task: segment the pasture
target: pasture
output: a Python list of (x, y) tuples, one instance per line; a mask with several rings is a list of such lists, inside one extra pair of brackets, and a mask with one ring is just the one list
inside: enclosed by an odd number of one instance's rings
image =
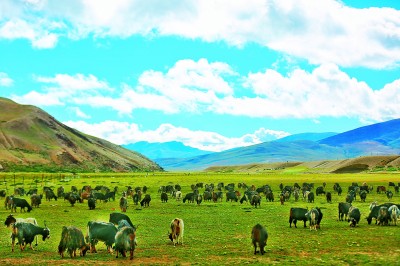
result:
[[(43, 198), (41, 206), (28, 213), (17, 211), (14, 215), (22, 218), (35, 217), (41, 227), (45, 222), (51, 231), (51, 238), (44, 242), (40, 239), (35, 251), (27, 249), (22, 252), (17, 248), (11, 253), (10, 230), (4, 226), (4, 220), (10, 213), (3, 205), (0, 209), (0, 261), (1, 265), (22, 264), (38, 265), (53, 264), (75, 265), (141, 264), (208, 265), (243, 264), (286, 264), (309, 265), (318, 263), (341, 265), (366, 264), (385, 265), (400, 265), (400, 226), (377, 226), (374, 219), (370, 226), (365, 219), (369, 212), (369, 205), (372, 201), (400, 203), (400, 195), (395, 193), (393, 199), (389, 201), (385, 194), (377, 194), (375, 190), (367, 196), (366, 203), (360, 202), (359, 196), (353, 204), (361, 210), (361, 220), (358, 226), (351, 228), (347, 222), (338, 221), (338, 202), (345, 201), (348, 186), (353, 182), (364, 183), (375, 186), (380, 185), (388, 186), (388, 181), (400, 183), (400, 176), (396, 174), (371, 173), (353, 174), (313, 174), (291, 173), (252, 174), (238, 173), (176, 173), (92, 174), (69, 175), (51, 174), (8, 174), (4, 173), (0, 175), (0, 190), (8, 188), (8, 195), (12, 193), (14, 186), (27, 189), (35, 187), (41, 192), (43, 186), (59, 187), (64, 186), (66, 191), (70, 191), (72, 184), (80, 189), (84, 185), (105, 185), (111, 188), (115, 186), (119, 188), (115, 202), (97, 203), (95, 210), (89, 210), (86, 199), (83, 203), (76, 203), (74, 207), (62, 199), (47, 201)], [(128, 199), (127, 215), (137, 227), (137, 245), (133, 261), (126, 258), (115, 258), (115, 254), (109, 255), (103, 242), (96, 245), (98, 253), (72, 259), (66, 256), (63, 260), (57, 252), (57, 247), (60, 240), (62, 226), (74, 225), (80, 228), (86, 235), (86, 225), (89, 220), (108, 221), (110, 212), (119, 212), (119, 198), (128, 185), (133, 187), (146, 185), (151, 198), (150, 207), (143, 208), (133, 204), (132, 198)], [(161, 203), (158, 188), (162, 185), (181, 184), (183, 196), (191, 191), (190, 185), (198, 182), (209, 183), (235, 183), (235, 189), (243, 193), (243, 189), (237, 189), (238, 182), (259, 186), (267, 184), (271, 186), (275, 196), (275, 202), (267, 202), (263, 194), (260, 208), (255, 208), (248, 203), (226, 202), (224, 197), (223, 202), (182, 203), (170, 197), (167, 203)], [(327, 203), (324, 195), (316, 196), (315, 203), (308, 203), (300, 199), (297, 203), (292, 196), (283, 206), (279, 201), (279, 184), (292, 185), (296, 183), (311, 182), (315, 183), (314, 189), (326, 182), (326, 191), (333, 192), (333, 185), (336, 181), (343, 187), (342, 196), (333, 193), (332, 203)], [(302, 220), (297, 223), (299, 228), (289, 227), (289, 211), (291, 207), (306, 207), (311, 208), (316, 206), (322, 208), (323, 216), (320, 230), (314, 231), (304, 228)], [(254, 255), (250, 237), (252, 227), (258, 223), (265, 225), (269, 235), (265, 255)], [(184, 244), (174, 247), (167, 234), (171, 220), (177, 217), (182, 218), (185, 224)], [(29, 196), (24, 196), (29, 201)]]

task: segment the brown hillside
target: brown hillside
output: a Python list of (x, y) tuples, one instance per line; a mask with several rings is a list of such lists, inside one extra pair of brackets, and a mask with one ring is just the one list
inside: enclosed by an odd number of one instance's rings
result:
[(61, 123), (51, 116), (37, 107), (26, 105), (20, 105), (8, 99), (0, 98), (0, 164), (5, 170), (18, 168), (18, 166), (28, 166), (39, 165), (51, 167), (56, 166), (62, 169), (74, 169), (80, 171), (125, 171), (148, 170), (162, 170), (158, 165), (142, 155), (128, 150), (104, 140), (84, 134)]

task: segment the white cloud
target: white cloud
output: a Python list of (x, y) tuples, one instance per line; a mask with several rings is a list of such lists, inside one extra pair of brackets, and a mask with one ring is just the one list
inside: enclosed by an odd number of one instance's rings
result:
[(78, 74), (74, 75), (58, 74), (52, 77), (33, 76), (34, 80), (42, 85), (41, 89), (31, 91), (23, 95), (12, 95), (11, 98), (20, 103), (42, 106), (64, 105), (68, 103), (74, 103), (82, 101), (85, 102), (86, 97), (94, 97), (100, 95), (100, 93), (105, 93), (112, 92), (113, 89), (109, 87), (107, 83), (98, 79), (92, 75), (88, 75)]
[(72, 111), (77, 117), (86, 119), (90, 119), (91, 117), (92, 116), (88, 115), (82, 111), (79, 107), (69, 107), (68, 109)]
[(54, 77), (37, 77), (36, 80), (45, 85), (39, 92), (33, 91), (25, 95), (12, 97), (21, 101), (41, 105), (52, 105), (69, 104), (81, 106), (86, 105), (97, 108), (106, 108), (117, 111), (119, 115), (131, 115), (135, 110), (142, 109), (170, 114), (188, 113), (201, 114), (213, 113), (249, 117), (318, 119), (322, 117), (349, 117), (372, 121), (381, 121), (400, 117), (400, 78), (378, 90), (373, 90), (365, 83), (351, 77), (334, 64), (324, 64), (315, 68), (310, 72), (298, 68), (284, 75), (272, 69), (268, 69), (263, 72), (250, 73), (246, 76), (241, 76), (234, 72), (229, 65), (219, 62), (209, 62), (201, 58), (199, 61), (185, 60), (179, 61), (165, 72), (148, 70), (144, 72), (138, 79), (136, 86), (121, 84), (121, 89), (115, 89), (109, 86), (107, 82), (92, 75), (87, 76), (80, 74), (72, 76), (63, 74), (59, 74)]
[(8, 87), (12, 86), (14, 82), (13, 79), (10, 78), (7, 73), (1, 72), (0, 73), (0, 87)]
[(86, 38), (91, 35), (97, 38), (113, 36), (125, 38), (133, 35), (156, 36), (178, 36), (191, 39), (199, 39), (209, 42), (224, 41), (231, 45), (242, 46), (248, 43), (256, 43), (287, 54), (308, 60), (312, 64), (334, 63), (341, 66), (361, 66), (375, 68), (398, 67), (400, 59), (400, 11), (393, 8), (369, 8), (359, 9), (346, 6), (341, 1), (331, 0), (257, 0), (235, 1), (220, 0), (212, 1), (137, 1), (119, 0), (115, 1), (99, 0), (81, 0), (69, 1), (68, 5), (58, 5), (56, 0), (40, 1), (25, 1), (25, 3), (3, 0), (2, 5), (4, 12), (0, 14), (0, 38), (25, 38), (30, 40), (33, 46), (40, 48), (50, 48), (55, 46), (59, 37), (64, 36), (74, 39)]
[(142, 131), (138, 125), (125, 122), (110, 121), (106, 121), (96, 124), (92, 124), (82, 121), (68, 121), (64, 123), (73, 128), (75, 128), (87, 134), (99, 137), (120, 145), (138, 142), (138, 141), (157, 142), (163, 142), (178, 141), (188, 146), (204, 150), (216, 152), (233, 148), (252, 145), (267, 141), (275, 140), (289, 135), (289, 133), (281, 131), (277, 131), (261, 128), (253, 133), (246, 134), (240, 137), (234, 138), (227, 137), (214, 132), (204, 131), (194, 131), (186, 128), (174, 126), (170, 124), (161, 124), (156, 130), (148, 130)]

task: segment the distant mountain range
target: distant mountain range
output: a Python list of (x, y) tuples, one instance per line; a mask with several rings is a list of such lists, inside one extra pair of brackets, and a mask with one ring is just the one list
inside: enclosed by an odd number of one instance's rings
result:
[(151, 159), (172, 158), (185, 158), (197, 156), (207, 154), (211, 152), (194, 148), (187, 146), (180, 142), (172, 141), (174, 142), (156, 143), (151, 143), (142, 141), (131, 144), (125, 145), (122, 146), (126, 148), (140, 153)]
[(58, 171), (83, 172), (116, 171), (120, 172), (139, 171), (154, 171), (162, 170), (160, 166), (139, 153), (131, 151), (102, 139), (87, 135), (63, 124), (42, 110), (34, 106), (18, 104), (8, 99), (0, 97), (0, 170), (9, 171), (38, 171), (49, 172)]
[(242, 147), (216, 153), (212, 153), (184, 158), (152, 158), (166, 170), (201, 170), (213, 166), (246, 164), (251, 163), (288, 162), (299, 161), (303, 162), (308, 161), (329, 160), (346, 159), (369, 155), (387, 155), (400, 153), (400, 119), (396, 119), (359, 128), (339, 134), (329, 132), (327, 133), (306, 133), (293, 135), (274, 141), (259, 144), (246, 147)]

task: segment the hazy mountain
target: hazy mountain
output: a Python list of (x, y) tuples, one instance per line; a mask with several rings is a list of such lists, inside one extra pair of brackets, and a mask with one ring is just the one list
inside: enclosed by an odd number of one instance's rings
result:
[(172, 141), (174, 142), (156, 143), (151, 143), (142, 141), (132, 144), (124, 145), (125, 148), (138, 152), (142, 154), (151, 159), (170, 158), (185, 158), (207, 154), (213, 152), (205, 151), (187, 146), (180, 142)]
[[(167, 170), (198, 170), (213, 166), (246, 164), (253, 163), (288, 162), (346, 159), (369, 155), (387, 155), (400, 153), (400, 119), (389, 121), (355, 129), (350, 131), (330, 136), (319, 141), (317, 140), (325, 134), (329, 135), (333, 133), (313, 134), (314, 133), (297, 134), (286, 138), (286, 139), (263, 143), (251, 146), (238, 148), (226, 151), (183, 159), (158, 159), (155, 161)], [(317, 141), (307, 140), (300, 140), (305, 138), (314, 139)]]
[(87, 135), (65, 125), (61, 123), (51, 116), (42, 110), (36, 107), (28, 105), (21, 105), (5, 98), (0, 98), (0, 165), (4, 170), (17, 171), (23, 170), (36, 171), (56, 171), (129, 171), (162, 170), (157, 164), (140, 154), (126, 149), (102, 139)]
[(302, 140), (317, 141), (333, 136), (338, 134), (339, 133), (329, 132), (326, 132), (322, 133), (303, 133), (290, 135), (286, 137), (276, 140), (274, 141), (280, 142), (284, 142)]
[(396, 119), (388, 121), (374, 124), (367, 126), (362, 127), (339, 134), (320, 140), (319, 143), (328, 145), (333, 146), (342, 146), (346, 144), (350, 144), (366, 142), (376, 142), (383, 145), (395, 148), (400, 148), (400, 119)]

